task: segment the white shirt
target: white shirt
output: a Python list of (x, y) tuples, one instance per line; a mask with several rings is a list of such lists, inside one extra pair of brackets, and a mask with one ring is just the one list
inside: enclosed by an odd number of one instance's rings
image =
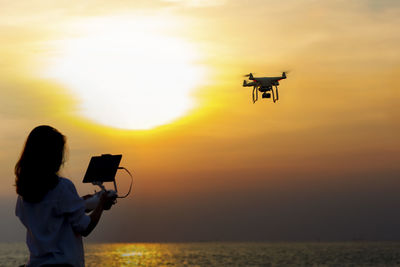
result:
[(74, 266), (84, 266), (84, 253), (81, 234), (87, 228), (90, 222), (90, 217), (85, 214), (85, 209), (84, 200), (78, 195), (74, 185), (71, 181), (65, 178), (60, 178), (57, 186), (49, 191), (41, 201), (37, 203), (30, 203), (23, 200), (21, 196), (18, 196), (16, 207), (16, 214), (27, 229), (26, 241), (30, 252), (30, 257), (27, 266), (39, 266), (43, 264), (70, 264)]

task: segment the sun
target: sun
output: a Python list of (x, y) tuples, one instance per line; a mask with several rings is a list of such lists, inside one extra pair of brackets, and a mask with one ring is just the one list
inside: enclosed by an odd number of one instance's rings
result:
[(205, 69), (199, 64), (200, 56), (194, 45), (182, 38), (170, 35), (166, 31), (169, 27), (173, 27), (174, 23), (168, 23), (168, 20), (152, 17), (128, 17), (124, 16), (92, 19), (74, 24), (77, 32), (75, 36), (53, 42), (55, 49), (44, 75), (48, 78), (54, 79), (74, 94), (79, 101), (79, 113), (92, 121), (104, 125), (124, 129), (149, 129), (162, 125), (167, 124), (188, 113), (196, 104), (193, 93), (200, 83), (204, 79)]

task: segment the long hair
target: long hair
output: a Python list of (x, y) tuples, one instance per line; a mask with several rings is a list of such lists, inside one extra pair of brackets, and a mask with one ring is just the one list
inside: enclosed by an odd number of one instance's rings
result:
[(35, 203), (41, 201), (48, 191), (53, 188), (58, 184), (59, 179), (57, 174), (64, 159), (64, 150), (66, 139), (61, 133), (51, 126), (43, 125), (33, 128), (27, 139), (24, 148), (18, 161), (15, 166), (16, 184), (16, 192), (26, 201)]

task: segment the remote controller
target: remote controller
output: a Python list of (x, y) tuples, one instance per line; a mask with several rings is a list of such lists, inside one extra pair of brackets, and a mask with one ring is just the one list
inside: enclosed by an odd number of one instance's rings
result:
[[(107, 195), (108, 197), (116, 199), (118, 195), (117, 195), (116, 191), (112, 190), (108, 190), (107, 193)], [(114, 203), (115, 202), (107, 202), (109, 203), (105, 203), (104, 208), (104, 210), (109, 210)]]
[[(88, 211), (94, 210), (97, 206), (100, 200), (100, 195), (105, 191), (103, 190), (102, 190), (98, 192), (91, 197), (85, 200), (85, 210), (90, 210)], [(108, 190), (110, 191), (106, 191), (108, 197), (112, 197), (116, 198), (117, 197), (117, 193), (113, 190)], [(109, 210), (111, 207), (113, 203), (106, 203), (105, 207), (104, 205), (104, 210)]]

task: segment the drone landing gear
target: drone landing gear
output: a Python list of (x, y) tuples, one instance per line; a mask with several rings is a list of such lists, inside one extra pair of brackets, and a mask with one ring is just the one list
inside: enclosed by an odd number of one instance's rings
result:
[(271, 91), (272, 91), (273, 100), (274, 104), (279, 98), (278, 91), (278, 86), (275, 86), (276, 95), (276, 99), (275, 96), (273, 88)]
[(275, 86), (275, 91), (274, 93), (274, 89), (271, 87), (267, 89), (263, 88), (261, 88), (261, 89), (265, 89), (261, 91), (260, 88), (261, 87), (254, 86), (253, 88), (252, 95), (253, 99), (253, 103), (256, 103), (254, 102), (258, 101), (258, 91), (260, 90), (262, 93), (263, 91), (262, 97), (265, 98), (271, 98), (271, 94), (270, 93), (266, 93), (266, 91), (272, 91), (272, 99), (274, 103), (279, 99), (278, 88), (278, 86)]
[(255, 85), (253, 88), (253, 93), (252, 91), (253, 97), (253, 105), (258, 99), (258, 89)]

